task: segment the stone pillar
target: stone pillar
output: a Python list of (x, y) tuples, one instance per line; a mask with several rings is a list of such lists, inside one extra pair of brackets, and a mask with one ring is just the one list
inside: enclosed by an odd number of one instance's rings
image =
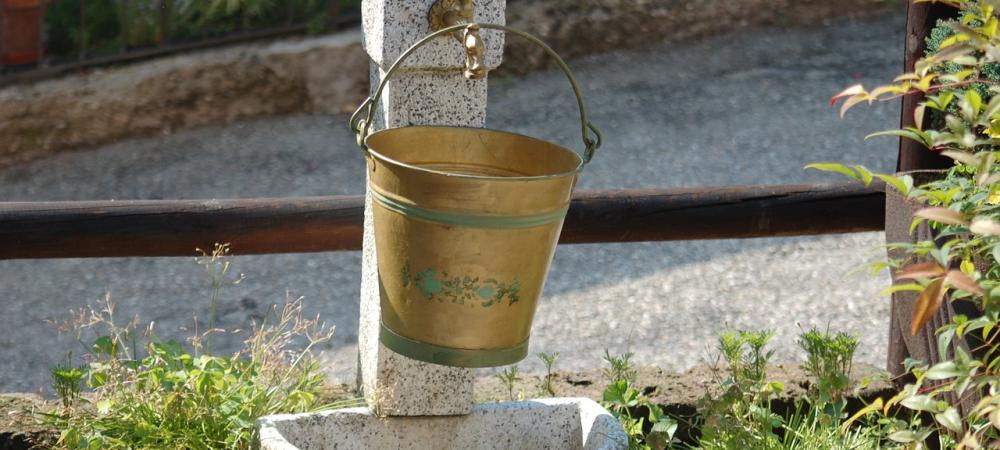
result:
[[(380, 298), (370, 193), (366, 188), (359, 337), (359, 384), (370, 406), (381, 416), (420, 416), (469, 414), (473, 405), (473, 374), (471, 370), (431, 364), (407, 358), (388, 349), (379, 342)], [(487, 80), (468, 80), (463, 77), (465, 55), (459, 42), (451, 36), (443, 36), (419, 49), (393, 76), (383, 94), (374, 125), (376, 129), (414, 125), (443, 125), (481, 127), (486, 123)], [(427, 14), (435, 0), (363, 0), (362, 7), (364, 46), (371, 59), (372, 92), (387, 70), (401, 53), (430, 32)], [(475, 22), (504, 24), (505, 0), (475, 0)], [(494, 30), (483, 30), (481, 34), (486, 46), (485, 61), (486, 68), (495, 68), (501, 61), (504, 35)]]

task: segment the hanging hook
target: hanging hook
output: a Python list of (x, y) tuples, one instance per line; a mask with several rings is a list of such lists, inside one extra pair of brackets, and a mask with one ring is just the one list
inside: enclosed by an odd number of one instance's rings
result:
[(483, 63), (484, 53), (484, 49), (483, 42), (479, 34), (480, 28), (479, 24), (471, 23), (463, 30), (463, 45), (466, 55), (466, 68), (464, 72), (464, 76), (469, 79), (481, 79), (486, 77), (487, 71)]

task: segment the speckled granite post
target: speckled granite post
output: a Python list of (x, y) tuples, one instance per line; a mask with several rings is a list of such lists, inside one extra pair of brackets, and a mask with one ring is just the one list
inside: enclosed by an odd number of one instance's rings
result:
[[(471, 370), (424, 363), (397, 354), (379, 343), (380, 299), (370, 193), (366, 191), (359, 335), (359, 384), (370, 406), (381, 416), (425, 416), (469, 414), (473, 406), (473, 375)], [(468, 81), (461, 75), (465, 57), (459, 42), (447, 35), (424, 47), (408, 59), (406, 65), (395, 74), (383, 94), (375, 126), (379, 128), (429, 124), (482, 127), (486, 122), (487, 80)], [(372, 89), (399, 55), (418, 40), (431, 32), (426, 16), (434, 0), (363, 0), (362, 9), (365, 48), (371, 59)], [(475, 21), (485, 23), (504, 23), (505, 0), (475, 0)], [(484, 30), (481, 34), (486, 44), (485, 65), (494, 69), (501, 61), (504, 35), (492, 30)]]

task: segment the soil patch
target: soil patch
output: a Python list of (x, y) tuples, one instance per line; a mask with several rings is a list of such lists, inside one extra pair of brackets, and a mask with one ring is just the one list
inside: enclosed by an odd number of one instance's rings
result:
[[(681, 374), (671, 372), (655, 367), (638, 368), (635, 385), (655, 403), (666, 406), (694, 406), (707, 395), (716, 396), (720, 395), (719, 382), (725, 375), (709, 365), (699, 365)], [(600, 400), (608, 382), (600, 370), (595, 369), (581, 372), (555, 372), (553, 388), (557, 396), (574, 397), (584, 397)], [(785, 387), (777, 399), (781, 401), (793, 401), (804, 397), (811, 385), (810, 378), (799, 366), (783, 364), (768, 367), (768, 380), (784, 383)], [(509, 400), (508, 387), (496, 377), (483, 377), (476, 380), (475, 393), (477, 402), (504, 401)], [(542, 375), (521, 375), (514, 387), (514, 399), (545, 396), (541, 389)], [(893, 389), (887, 382), (872, 382), (858, 394), (863, 398), (876, 397)], [(859, 365), (853, 369), (852, 378), (857, 382), (865, 378), (872, 378), (879, 372), (875, 367)]]
[[(656, 367), (638, 368), (635, 386), (654, 403), (662, 407), (666, 413), (680, 420), (677, 436), (686, 442), (695, 442), (699, 432), (689, 426), (696, 421), (699, 403), (708, 397), (716, 397), (720, 395), (719, 381), (725, 376), (716, 369), (706, 365), (699, 365), (682, 374), (672, 373)], [(788, 415), (808, 392), (811, 384), (810, 377), (797, 365), (776, 365), (768, 368), (768, 381), (784, 382), (784, 389), (772, 402), (772, 407), (777, 414)], [(553, 390), (557, 396), (590, 398), (601, 402), (607, 381), (599, 369), (581, 372), (558, 372), (554, 374)], [(896, 392), (893, 386), (883, 381), (874, 381), (858, 391), (855, 397), (848, 399), (847, 411), (853, 413), (877, 398), (894, 396)], [(477, 379), (475, 387), (476, 402), (506, 401), (512, 398), (507, 386), (495, 377)], [(514, 386), (513, 399), (548, 396), (542, 390), (542, 376), (522, 375)], [(852, 374), (855, 383), (867, 378), (874, 379), (879, 371), (872, 366), (856, 365)]]
[(35, 394), (0, 394), (0, 450), (20, 450), (52, 448), (58, 436), (58, 431), (40, 423), (32, 413), (48, 411), (54, 408), (55, 404), (47, 401)]

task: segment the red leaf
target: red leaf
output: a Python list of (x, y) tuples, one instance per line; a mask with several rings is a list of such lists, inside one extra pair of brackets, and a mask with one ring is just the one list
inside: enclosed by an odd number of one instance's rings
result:
[(938, 278), (930, 283), (920, 294), (917, 299), (911, 321), (911, 335), (916, 335), (919, 330), (935, 315), (941, 306), (945, 292), (943, 288), (943, 278)]
[(912, 264), (902, 269), (895, 277), (896, 280), (905, 279), (912, 279), (932, 277), (938, 276), (944, 274), (945, 270), (939, 264), (932, 262), (921, 262), (923, 263)]
[(915, 217), (923, 218), (945, 224), (958, 225), (965, 225), (967, 223), (960, 213), (951, 209), (942, 207), (930, 207), (918, 210), (914, 214)]
[(857, 84), (849, 87), (831, 98), (830, 103), (831, 106), (835, 105), (840, 98), (852, 96), (867, 93), (861, 84)]
[(970, 277), (964, 273), (958, 270), (950, 270), (947, 274), (945, 279), (953, 286), (959, 289), (981, 296), (985, 294), (985, 292), (978, 283), (977, 283)]
[(994, 236), (1000, 235), (1000, 223), (988, 218), (982, 217), (977, 217), (972, 223), (969, 230), (976, 234)]

